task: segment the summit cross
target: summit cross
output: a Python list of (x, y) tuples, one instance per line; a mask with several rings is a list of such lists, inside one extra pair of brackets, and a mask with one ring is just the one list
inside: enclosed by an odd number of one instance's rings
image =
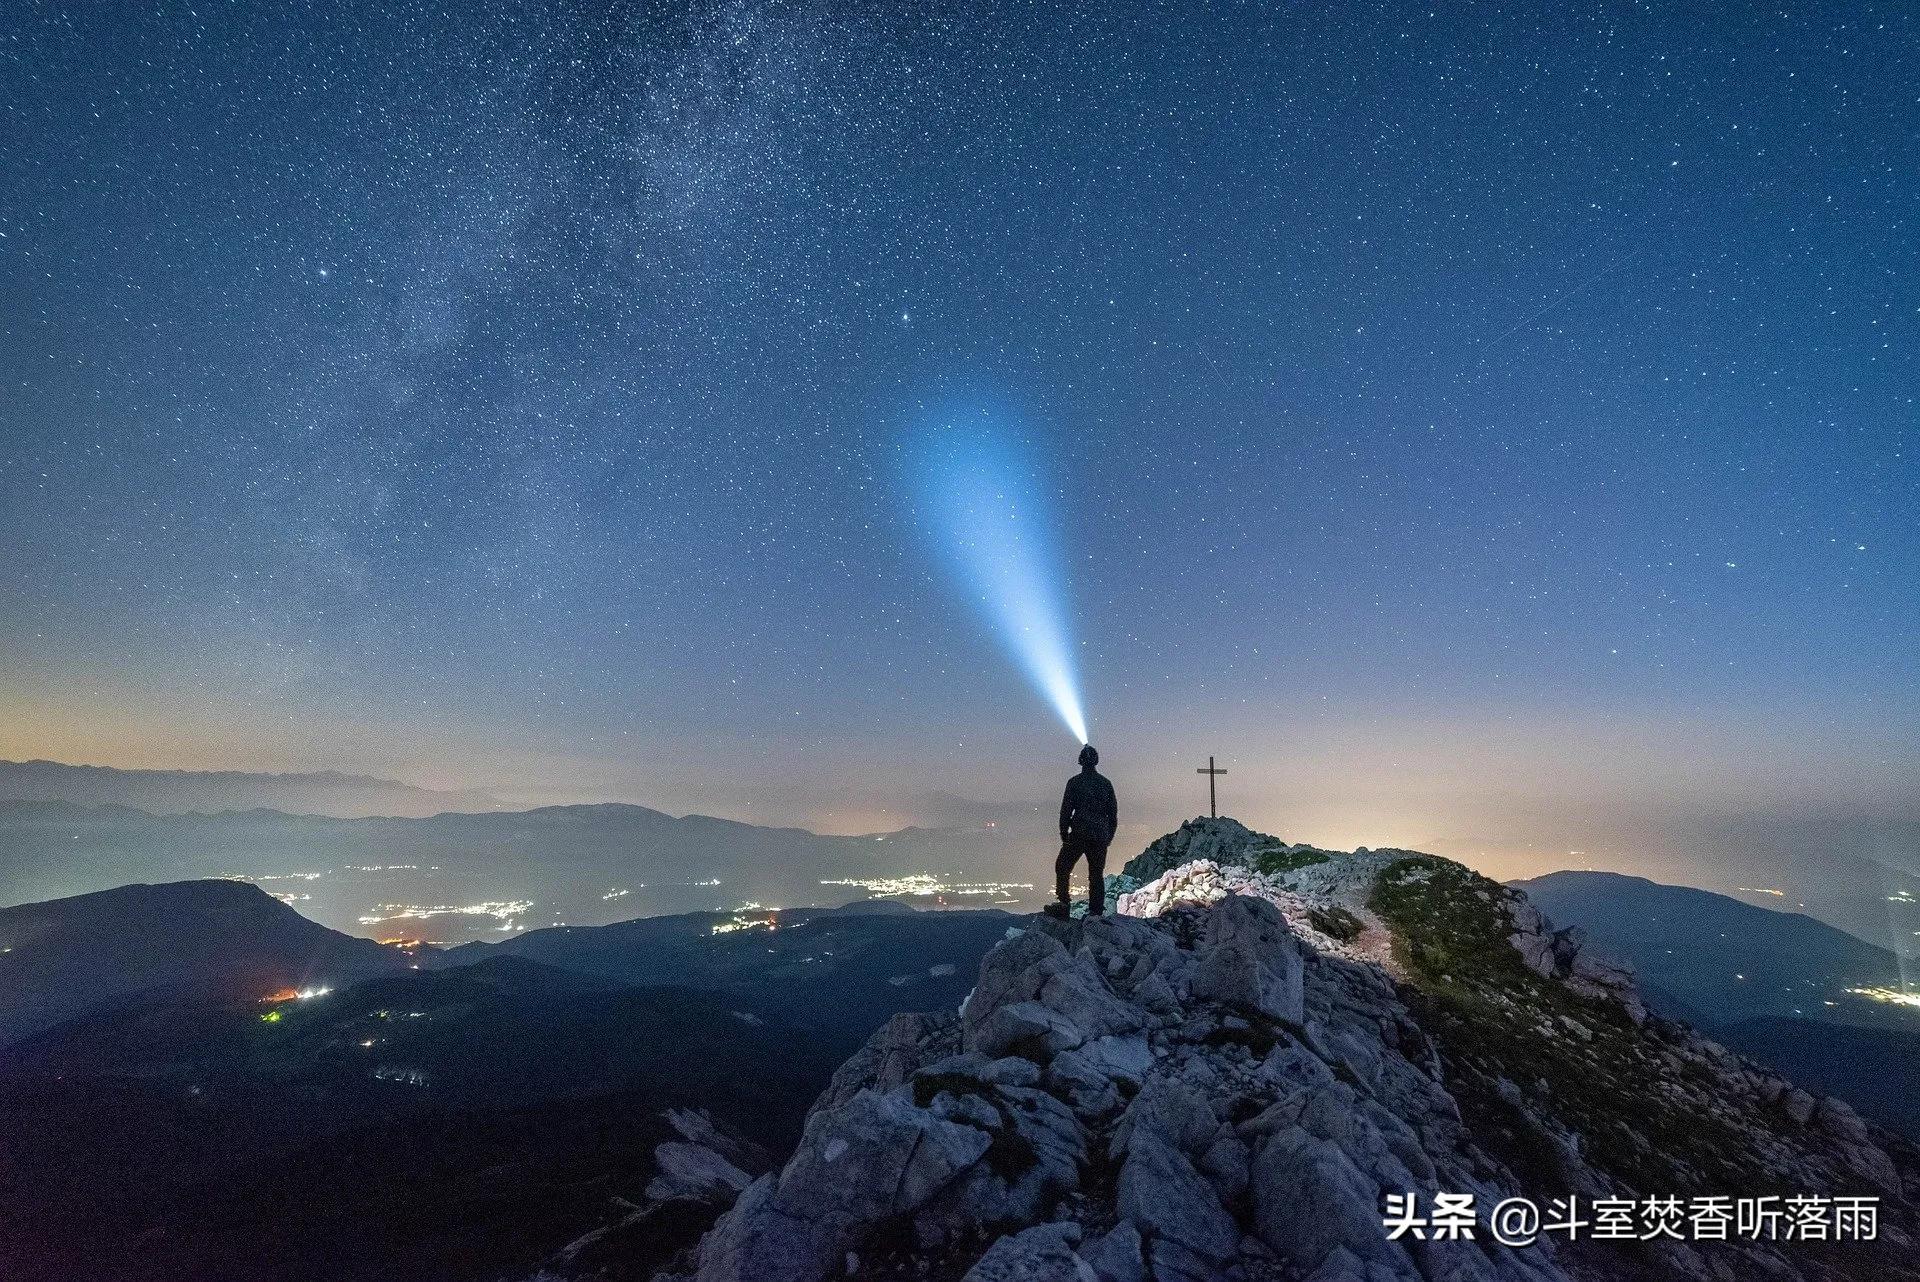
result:
[(1214, 757), (1210, 755), (1207, 767), (1197, 768), (1196, 773), (1204, 774), (1209, 776), (1209, 799), (1211, 816), (1217, 818), (1216, 778), (1229, 772), (1223, 768), (1215, 768)]

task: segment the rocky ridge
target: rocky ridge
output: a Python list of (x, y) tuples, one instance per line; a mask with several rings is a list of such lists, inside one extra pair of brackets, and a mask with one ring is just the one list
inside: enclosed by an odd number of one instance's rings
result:
[[(1315, 1282), (1542, 1282), (1562, 1278), (1916, 1278), (1909, 1190), (1920, 1188), (1920, 1161), (1836, 1100), (1815, 1098), (1683, 1028), (1648, 1016), (1625, 968), (1594, 954), (1577, 932), (1556, 932), (1522, 896), (1442, 859), (1400, 851), (1329, 852), (1278, 842), (1227, 820), (1195, 820), (1127, 866), (1116, 915), (1066, 923), (1036, 917), (989, 952), (961, 1011), (896, 1016), (834, 1075), (786, 1166), (751, 1180), (725, 1215), (661, 1279), (731, 1282), (856, 1278), (1114, 1282), (1299, 1279)], [(1770, 1191), (1875, 1194), (1883, 1199), (1878, 1243), (1551, 1242), (1511, 1250), (1492, 1241), (1389, 1240), (1380, 1213), (1386, 1194), (1471, 1193), (1483, 1209), (1508, 1196), (1745, 1194)], [(676, 1154), (694, 1172), (712, 1164)]]

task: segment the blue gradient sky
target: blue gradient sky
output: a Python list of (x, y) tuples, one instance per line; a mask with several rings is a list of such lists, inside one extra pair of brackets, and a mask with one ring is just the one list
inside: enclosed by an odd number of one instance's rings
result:
[(1230, 765), (1222, 801), (1271, 830), (1333, 842), (1578, 843), (1667, 817), (1779, 809), (1911, 817), (1920, 762), (1920, 510), (1915, 343), (1920, 324), (1920, 33), (1906, 5), (1834, 4), (1797, 10), (1211, 6), (980, 6), (480, 4), (401, 16), (373, 4), (27, 5), (0, 47), (0, 754), (139, 765), (362, 769), (540, 799), (609, 795), (751, 818), (858, 828), (929, 813), (931, 791), (1019, 800), (1050, 793), (1075, 749), (929, 555), (898, 476), (910, 429), (934, 407), (981, 402), (1014, 416), (1053, 473), (1068, 608), (1096, 740), (1143, 824), (1193, 813), (1208, 751)]

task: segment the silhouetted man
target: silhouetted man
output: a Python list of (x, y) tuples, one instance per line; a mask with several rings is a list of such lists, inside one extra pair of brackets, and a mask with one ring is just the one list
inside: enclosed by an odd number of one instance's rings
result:
[(1045, 911), (1062, 919), (1070, 915), (1070, 878), (1075, 865), (1082, 858), (1086, 859), (1089, 884), (1088, 915), (1105, 915), (1104, 867), (1106, 854), (1117, 828), (1117, 799), (1111, 782), (1095, 770), (1100, 754), (1089, 744), (1079, 751), (1080, 772), (1069, 780), (1064, 791), (1059, 822), (1062, 847), (1056, 861), (1056, 904), (1048, 905)]

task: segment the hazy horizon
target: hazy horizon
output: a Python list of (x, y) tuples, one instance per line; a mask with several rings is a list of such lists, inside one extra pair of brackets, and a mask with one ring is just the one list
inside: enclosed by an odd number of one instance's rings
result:
[[(1783, 856), (1797, 844), (1920, 874), (1913, 847), (1920, 820), (1891, 806), (1882, 810), (1793, 807), (1775, 796), (1773, 806), (1705, 811), (1677, 784), (1653, 804), (1631, 809), (1559, 796), (1483, 797), (1478, 808), (1458, 797), (1415, 796), (1411, 788), (1367, 790), (1326, 765), (1321, 779), (1300, 784), (1311, 796), (1287, 801), (1241, 795), (1250, 775), (1244, 762), (1222, 756), (1221, 813), (1276, 836), (1332, 849), (1398, 847), (1445, 855), (1505, 881), (1557, 870), (1598, 868), (1724, 891), (1737, 888), (1754, 855)], [(648, 792), (643, 784), (516, 789), (443, 772), (384, 773), (369, 767), (288, 765), (288, 774), (335, 770), (447, 793), (482, 792), (508, 810), (613, 802), (641, 806), (679, 817), (696, 815), (839, 836), (887, 833), (910, 827), (964, 827), (992, 821), (1037, 850), (1048, 842), (1056, 800), (1053, 796), (968, 797), (932, 787), (893, 798), (757, 790), (750, 796), (691, 788), (677, 795)], [(1126, 857), (1187, 819), (1205, 814), (1205, 779), (1133, 791), (1132, 767), (1107, 763), (1127, 805), (1116, 849)], [(1454, 818), (1370, 820), (1369, 815), (1390, 815), (1396, 797), (1412, 797), (1422, 815)], [(283, 768), (236, 762), (190, 768), (280, 774)], [(65, 764), (176, 771), (185, 767), (92, 761)], [(1772, 840), (1754, 843), (1757, 831), (1772, 832)], [(0, 761), (21, 758), (0, 748)]]

